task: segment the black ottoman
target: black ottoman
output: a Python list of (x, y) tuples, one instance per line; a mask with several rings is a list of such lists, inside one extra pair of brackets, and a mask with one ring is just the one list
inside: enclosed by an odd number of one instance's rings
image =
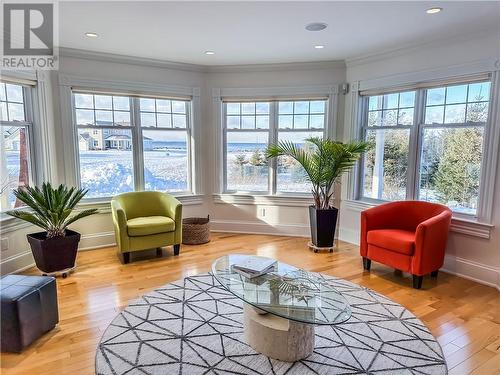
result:
[(58, 322), (58, 309), (56, 283), (55, 278), (46, 276), (31, 276), (9, 275), (1, 278), (0, 282), (1, 288), (0, 292), (1, 300), (1, 336), (0, 340), (2, 352), (20, 352), (38, 338), (46, 332), (52, 329)]

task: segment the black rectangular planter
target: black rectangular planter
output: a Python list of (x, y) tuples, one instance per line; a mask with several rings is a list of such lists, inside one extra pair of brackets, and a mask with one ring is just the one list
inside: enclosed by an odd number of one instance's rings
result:
[(78, 245), (80, 238), (80, 234), (70, 230), (66, 230), (66, 236), (62, 237), (46, 238), (46, 232), (31, 233), (27, 235), (27, 238), (32, 250), (36, 265), (43, 273), (49, 273), (66, 270), (74, 267), (77, 253)]
[(309, 211), (311, 234), (312, 243), (317, 247), (333, 247), (338, 214), (338, 209), (333, 207), (329, 209), (316, 209), (315, 206), (309, 206)]

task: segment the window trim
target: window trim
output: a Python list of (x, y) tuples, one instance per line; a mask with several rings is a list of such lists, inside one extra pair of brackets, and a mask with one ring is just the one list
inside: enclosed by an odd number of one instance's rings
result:
[[(489, 238), (489, 232), (491, 228), (492, 212), (492, 205), (496, 173), (496, 162), (499, 150), (500, 130), (500, 111), (498, 107), (500, 103), (500, 95), (496, 92), (500, 86), (500, 72), (496, 70), (489, 70), (483, 73), (472, 73), (444, 79), (440, 78), (429, 80), (423, 80), (417, 84), (405, 84), (400, 82), (393, 86), (384, 86), (381, 78), (364, 84), (369, 88), (365, 90), (360, 90), (360, 82), (353, 83), (353, 90), (351, 96), (351, 119), (354, 125), (354, 135), (363, 140), (363, 115), (368, 111), (362, 106), (364, 105), (362, 93), (370, 95), (377, 95), (385, 93), (412, 90), (417, 90), (415, 112), (421, 117), (425, 112), (425, 89), (463, 83), (472, 83), (480, 81), (490, 81), (491, 83), (488, 113), (488, 121), (484, 124), (483, 149), (478, 205), (476, 215), (465, 214), (453, 211), (453, 220), (460, 223), (465, 229), (456, 231), (468, 234), (477, 235), (484, 238)], [(354, 178), (348, 181), (349, 185), (348, 194), (346, 201), (348, 208), (362, 206), (366, 208), (387, 202), (387, 201), (368, 198), (362, 196), (362, 176), (364, 172), (362, 162), (359, 162), (354, 171)], [(408, 183), (414, 192), (418, 192), (416, 187), (420, 162), (421, 131), (413, 131), (418, 134), (410, 142), (409, 148), (417, 147), (417, 151), (409, 154), (414, 154), (417, 158), (416, 162), (409, 161), (409, 167), (413, 164), (412, 173), (408, 174), (409, 178)], [(417, 123), (422, 128), (426, 126), (422, 118), (416, 118)], [(474, 228), (480, 228), (488, 232), (487, 237), (484, 233), (480, 233)], [(410, 194), (406, 199), (416, 199), (416, 195)], [(445, 127), (453, 124), (440, 124), (439, 127)], [(417, 110), (418, 105), (422, 107), (421, 111)], [(472, 222), (475, 227), (471, 229)], [(378, 83), (381, 88), (376, 88)]]
[[(269, 103), (269, 128), (265, 129), (228, 129), (227, 124), (227, 103), (235, 101), (223, 101), (222, 104), (223, 120), (222, 118), (223, 136), (223, 187), (222, 194), (246, 195), (261, 196), (297, 196), (310, 195), (310, 193), (302, 192), (284, 192), (278, 191), (277, 182), (277, 159), (272, 159), (268, 167), (267, 190), (259, 191), (247, 191), (227, 189), (227, 133), (262, 133), (266, 132), (268, 135), (268, 145), (277, 143), (280, 132), (298, 133), (299, 132), (322, 132), (325, 139), (327, 134), (328, 114), (328, 98), (323, 99), (325, 102), (324, 123), (324, 128), (307, 128), (301, 129), (289, 128), (279, 129), (279, 103), (282, 101), (292, 101), (294, 100), (277, 98), (270, 100), (255, 100), (255, 102), (264, 102)], [(297, 100), (310, 101), (321, 100), (317, 98), (302, 98)], [(310, 116), (310, 112), (304, 115)], [(296, 115), (293, 111), (292, 116)], [(238, 116), (243, 116), (243, 113)]]
[[(338, 97), (340, 90), (340, 85), (313, 85), (309, 86), (281, 87), (246, 88), (212, 88), (213, 122), (216, 126), (215, 140), (216, 156), (216, 173), (217, 177), (214, 181), (214, 196), (233, 196), (264, 197), (271, 202), (275, 197), (277, 201), (282, 201), (285, 197), (306, 200), (310, 199), (310, 193), (277, 192), (270, 189), (264, 192), (225, 191), (226, 182), (225, 165), (225, 150), (226, 144), (225, 133), (225, 113), (223, 102), (252, 101), (305, 100), (326, 99), (325, 120), (324, 134), (325, 138), (335, 139), (338, 111)], [(304, 129), (304, 131), (314, 131), (314, 129)], [(276, 112), (274, 116), (270, 114), (271, 117), (278, 117)], [(266, 132), (270, 129), (261, 129)], [(272, 121), (278, 122), (276, 118)], [(274, 194), (270, 195), (271, 190)]]
[[(36, 84), (30, 81), (20, 80), (13, 78), (2, 79), (2, 83), (18, 85), (22, 87), (23, 97), (23, 103), (25, 119), (24, 121), (12, 121), (0, 120), (0, 125), (8, 127), (22, 128), (26, 129), (26, 136), (28, 156), (28, 185), (38, 185), (41, 180), (41, 174), (38, 169), (37, 156), (35, 141), (36, 137), (40, 130), (37, 131), (38, 123), (33, 106), (37, 88)], [(0, 211), (0, 216), (7, 215), (4, 213), (12, 209), (8, 209), (4, 211)], [(13, 208), (14, 210), (19, 208)]]
[[(201, 179), (201, 171), (202, 167), (199, 157), (201, 130), (199, 125), (201, 108), (200, 97), (201, 91), (199, 87), (190, 87), (159, 84), (151, 84), (139, 82), (117, 81), (110, 81), (60, 74), (59, 79), (59, 85), (61, 108), (61, 116), (63, 124), (64, 153), (72, 156), (64, 159), (64, 168), (66, 176), (66, 183), (78, 186), (80, 176), (79, 163), (78, 136), (74, 114), (73, 91), (101, 93), (111, 95), (123, 95), (135, 98), (142, 97), (188, 100), (189, 104), (187, 118), (189, 129), (188, 142), (188, 187), (192, 190), (171, 192), (175, 197), (198, 196), (203, 195), (203, 187)], [(140, 186), (143, 186), (144, 177), (137, 173), (134, 164), (134, 191), (140, 191)], [(85, 203), (102, 203), (109, 202), (112, 197), (84, 198)], [(140, 156), (135, 154), (142, 151), (142, 143), (136, 141), (138, 145), (133, 151), (135, 160), (143, 160)], [(137, 110), (130, 109), (132, 117), (140, 116), (138, 106), (134, 106)], [(132, 136), (139, 136), (137, 130), (132, 130)], [(173, 128), (170, 130), (183, 130)]]

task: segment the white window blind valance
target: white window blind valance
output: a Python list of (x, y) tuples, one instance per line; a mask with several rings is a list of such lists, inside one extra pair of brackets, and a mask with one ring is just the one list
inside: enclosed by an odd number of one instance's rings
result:
[(411, 91), (419, 89), (426, 89), (451, 85), (458, 84), (463, 84), (483, 81), (490, 80), (492, 76), (488, 73), (476, 75), (460, 77), (456, 77), (448, 79), (434, 80), (426, 82), (422, 82), (391, 87), (385, 88), (381, 88), (360, 90), (359, 93), (362, 96), (374, 96), (398, 92)]
[(150, 94), (141, 94), (130, 92), (107, 90), (82, 89), (76, 87), (72, 88), (72, 93), (87, 94), (105, 95), (124, 96), (136, 98), (150, 98), (170, 100), (177, 100), (188, 101), (192, 100), (192, 96), (185, 96), (176, 94), (174, 95), (168, 95), (162, 94), (164, 95)]

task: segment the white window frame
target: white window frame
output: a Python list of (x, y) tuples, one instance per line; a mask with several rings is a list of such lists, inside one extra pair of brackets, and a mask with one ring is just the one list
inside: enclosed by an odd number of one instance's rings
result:
[[(282, 195), (309, 196), (311, 192), (280, 192), (277, 188), (277, 159), (272, 159), (268, 166), (268, 186), (266, 191), (252, 191), (254, 190), (245, 191), (231, 190), (227, 188), (227, 133), (268, 133), (268, 144), (276, 144), (278, 141), (278, 135), (281, 131), (282, 133), (311, 132), (317, 132), (321, 131), (324, 139), (327, 135), (326, 132), (328, 121), (328, 102), (327, 98), (318, 98), (314, 99), (304, 98), (303, 99), (267, 100), (268, 101), (258, 100), (254, 102), (263, 102), (268, 103), (270, 108), (269, 113), (269, 128), (259, 129), (227, 129), (227, 104), (232, 102), (227, 101), (223, 102), (223, 181), (223, 193), (227, 194), (260, 195), (272, 195), (277, 196)], [(278, 124), (279, 120), (279, 103), (285, 101), (313, 101), (316, 100), (325, 100), (324, 124), (322, 128), (287, 129), (279, 128)], [(245, 102), (252, 102), (251, 99)], [(243, 116), (241, 113), (239, 116)]]
[(228, 202), (249, 204), (247, 197), (260, 197), (270, 203), (296, 205), (308, 205), (311, 198), (310, 192), (277, 192), (275, 175), (276, 167), (276, 160), (271, 160), (268, 191), (238, 191), (226, 190), (226, 118), (226, 109), (225, 102), (270, 102), (270, 129), (240, 130), (253, 132), (264, 131), (269, 132), (269, 145), (277, 140), (278, 131), (289, 131), (293, 132), (304, 131), (314, 131), (314, 129), (278, 129), (278, 113), (277, 109), (279, 101), (326, 100), (325, 111), (325, 124), (322, 130), (324, 138), (335, 139), (338, 110), (338, 103), (339, 85), (331, 86), (311, 86), (264, 88), (216, 88), (212, 90), (214, 123), (218, 124), (217, 129), (217, 171), (219, 178), (215, 180), (214, 195), (215, 203), (224, 203)]
[[(104, 92), (73, 89), (72, 92), (72, 105), (73, 123), (76, 130), (76, 135), (78, 138), (78, 129), (97, 129), (130, 130), (132, 138), (132, 151), (134, 188), (132, 191), (145, 191), (144, 168), (143, 130), (162, 131), (185, 131), (187, 142), (187, 190), (173, 191), (169, 191), (169, 193), (179, 195), (185, 195), (192, 194), (191, 185), (191, 178), (192, 174), (191, 167), (191, 132), (190, 127), (191, 98), (160, 97), (151, 95), (138, 97), (125, 93), (115, 93), (111, 94)], [(130, 126), (105, 125), (78, 125), (76, 121), (76, 109), (74, 98), (74, 94), (80, 94), (78, 93), (94, 95), (125, 96), (129, 98)], [(186, 128), (171, 128), (143, 127), (141, 122), (140, 109), (140, 98), (175, 100), (184, 101), (186, 104)], [(77, 186), (81, 187), (80, 158), (78, 149), (77, 151), (78, 165)], [(112, 197), (110, 196), (96, 198), (96, 197), (85, 199), (100, 200), (108, 200)], [(95, 115), (96, 110), (95, 103), (93, 109)], [(156, 118), (157, 111), (153, 112)], [(112, 108), (111, 113), (115, 112)]]
[[(431, 88), (464, 83), (463, 84), (481, 81), (491, 81), (488, 115), (488, 119), (484, 126), (483, 147), (479, 195), (477, 213), (473, 215), (454, 212), (453, 217), (455, 223), (459, 220), (461, 224), (451, 224), (457, 227), (456, 231), (489, 239), (489, 231), (491, 227), (492, 211), (497, 158), (499, 150), (500, 129), (500, 112), (497, 108), (500, 104), (500, 96), (498, 92), (500, 85), (500, 75), (498, 71), (487, 71), (482, 73), (464, 75), (457, 77), (449, 77), (445, 79), (436, 78), (417, 84), (400, 84), (381, 88), (369, 87), (365, 90), (381, 93), (416, 90), (416, 100), (414, 116), (414, 123), (409, 145), (410, 153), (407, 188), (407, 199), (416, 199), (418, 192), (418, 176), (420, 159), (421, 137), (424, 128), (430, 127), (434, 125), (425, 125), (422, 117), (425, 113), (425, 90)], [(386, 202), (362, 196), (364, 167), (362, 160), (356, 168), (354, 181), (350, 182), (351, 198), (346, 201), (347, 206), (356, 210)], [(358, 91), (360, 84), (356, 83), (357, 90), (353, 93), (355, 97), (351, 115), (355, 122), (355, 135), (364, 140), (364, 124), (366, 124), (365, 114), (367, 114), (367, 98)], [(440, 124), (439, 127), (456, 127), (456, 124)], [(380, 83), (381, 79), (374, 82)]]
[[(36, 134), (35, 126), (36, 120), (34, 112), (33, 103), (36, 87), (34, 82), (30, 81), (25, 81), (13, 79), (1, 79), (2, 83), (18, 85), (22, 87), (23, 95), (23, 104), (25, 116), (25, 121), (12, 121), (0, 120), (1, 126), (21, 128), (26, 128), (26, 132), (28, 167), (28, 185), (33, 186), (40, 184), (40, 177), (38, 171), (38, 166), (36, 161), (35, 132)], [(0, 215), (4, 215), (6, 211), (1, 211)]]
[[(143, 97), (152, 98), (177, 99), (189, 101), (187, 119), (187, 124), (189, 128), (188, 138), (188, 183), (189, 191), (178, 191), (169, 193), (181, 199), (184, 204), (199, 204), (203, 202), (203, 187), (201, 179), (201, 160), (200, 156), (201, 148), (200, 140), (201, 136), (201, 130), (199, 125), (200, 117), (200, 88), (159, 84), (150, 84), (135, 82), (98, 80), (91, 78), (59, 74), (59, 86), (61, 105), (61, 116), (63, 124), (64, 154), (72, 156), (64, 159), (64, 167), (66, 178), (66, 183), (75, 186), (80, 186), (79, 180), (80, 176), (79, 163), (78, 134), (75, 119), (73, 97), (72, 91), (84, 91), (99, 94), (111, 94), (138, 98)], [(136, 105), (131, 118), (136, 118), (133, 130), (133, 137), (137, 146), (133, 149), (134, 171), (134, 191), (142, 191), (144, 178), (141, 167), (135, 165), (140, 160), (142, 164), (142, 145), (139, 141), (140, 130), (140, 114)], [(83, 199), (82, 204), (96, 207), (101, 205), (105, 209), (109, 208), (110, 197)]]

